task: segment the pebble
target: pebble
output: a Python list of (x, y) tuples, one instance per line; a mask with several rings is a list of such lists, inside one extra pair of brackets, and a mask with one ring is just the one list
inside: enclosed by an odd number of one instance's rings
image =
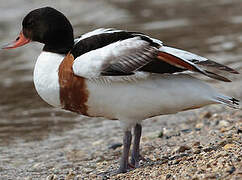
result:
[(212, 147), (207, 147), (202, 150), (205, 152), (209, 152), (215, 149)]
[(178, 152), (185, 152), (186, 150), (190, 150), (192, 148), (186, 145), (182, 145), (184, 146), (180, 146), (178, 150)]
[(42, 163), (37, 163), (32, 166), (32, 170), (37, 171), (41, 169), (42, 167)]
[(236, 168), (234, 166), (227, 168), (226, 172), (227, 171), (230, 175), (231, 174), (235, 171), (236, 171)]
[(113, 149), (114, 150), (120, 147), (122, 147), (123, 144), (121, 143), (114, 143), (110, 145), (109, 144), (108, 149)]
[(192, 132), (192, 129), (188, 128), (186, 129), (182, 129), (181, 132), (184, 133), (188, 133)]
[(201, 128), (196, 128), (193, 130), (197, 131), (201, 131)]
[(204, 123), (197, 123), (195, 127), (195, 128), (200, 129), (204, 127)]
[(65, 180), (73, 180), (75, 176), (75, 175), (74, 171), (69, 171), (68, 175), (65, 177)]
[(242, 133), (242, 129), (237, 129), (237, 133), (239, 134)]
[(212, 117), (212, 113), (210, 112), (206, 112), (200, 116), (202, 117), (200, 118), (207, 118), (208, 119)]
[(183, 145), (175, 148), (174, 148), (172, 152), (175, 153), (181, 153), (187, 151), (185, 150), (189, 150), (192, 148), (186, 145)]
[(162, 138), (164, 135), (163, 131), (160, 131), (158, 135), (158, 138)]
[(200, 154), (201, 152), (201, 150), (199, 149), (197, 149), (192, 153), (196, 154)]
[(84, 168), (83, 170), (84, 172), (89, 174), (89, 173), (93, 171), (93, 169), (91, 168)]
[(166, 135), (170, 136), (174, 131), (173, 129), (169, 128), (163, 128), (163, 134)]
[(228, 127), (230, 125), (229, 121), (225, 120), (220, 120), (218, 126), (221, 127)]
[(229, 150), (235, 148), (237, 146), (234, 144), (226, 144), (224, 147), (225, 150)]
[(212, 118), (216, 119), (220, 117), (219, 116), (217, 113), (213, 113), (215, 114), (212, 114)]
[(171, 174), (167, 174), (166, 177), (166, 179), (168, 179), (172, 177), (172, 175)]
[(46, 180), (58, 180), (58, 177), (56, 175), (52, 174), (48, 176), (47, 176)]
[(200, 143), (201, 142), (197, 141), (193, 143), (193, 147), (194, 145), (195, 147), (200, 145)]

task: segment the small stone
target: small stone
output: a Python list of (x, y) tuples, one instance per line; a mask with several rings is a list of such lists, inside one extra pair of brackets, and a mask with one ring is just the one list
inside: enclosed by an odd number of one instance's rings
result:
[[(83, 179), (82, 175), (78, 175), (73, 179), (76, 180), (82, 180)], [(94, 179), (93, 177), (92, 179)], [(95, 178), (96, 180), (96, 177)]]
[(219, 121), (219, 122), (218, 126), (221, 127), (227, 127), (231, 124), (226, 120), (223, 120)]
[(205, 178), (203, 179), (216, 179), (216, 177), (217, 177), (215, 173), (213, 173), (205, 175)]
[(172, 129), (168, 128), (163, 128), (163, 134), (165, 135), (169, 135), (174, 131)]
[(202, 123), (197, 123), (195, 127), (196, 128), (200, 129), (204, 127), (204, 124)]
[(162, 138), (164, 135), (163, 131), (160, 131), (158, 135), (158, 138)]
[(236, 145), (234, 144), (226, 144), (224, 147), (225, 150), (229, 150), (235, 148)]
[(37, 163), (33, 165), (32, 168), (34, 170), (40, 170), (42, 166), (42, 163)]
[(185, 152), (186, 150), (190, 150), (191, 148), (189, 146), (183, 145), (184, 146), (180, 146), (177, 150), (177, 152)]
[(212, 118), (216, 119), (220, 116), (216, 113), (214, 113), (212, 116)]
[(46, 180), (57, 180), (58, 178), (56, 175), (52, 174), (48, 176), (47, 176)]
[(228, 143), (227, 140), (223, 140), (225, 141), (221, 141), (219, 144), (220, 147), (222, 147), (226, 145)]
[(89, 174), (89, 173), (93, 171), (93, 169), (91, 168), (86, 168), (82, 169), (84, 172)]
[(166, 177), (166, 179), (168, 179), (172, 177), (172, 175), (171, 174), (167, 174)]
[(165, 136), (165, 139), (170, 139), (172, 137), (170, 136)]
[(207, 112), (203, 114), (202, 115), (201, 117), (209, 119), (211, 116), (212, 118), (212, 113), (211, 112)]
[(211, 147), (207, 147), (202, 150), (205, 152), (209, 152), (215, 149)]
[(223, 127), (220, 129), (221, 134), (222, 133), (223, 133), (227, 131), (227, 128)]
[(32, 180), (32, 178), (30, 177), (26, 177), (22, 180)]
[(195, 146), (195, 147), (200, 145), (200, 142), (198, 141), (196, 142), (195, 143), (194, 141), (193, 146)]
[(150, 173), (150, 176), (152, 177), (156, 177), (160, 174), (157, 174), (160, 172), (156, 171), (154, 171)]
[(113, 149), (114, 150), (120, 147), (122, 147), (123, 144), (121, 143), (114, 143), (110, 145), (109, 144), (108, 149)]
[(242, 129), (237, 129), (237, 133), (239, 134), (242, 133)]
[(196, 149), (194, 152), (194, 154), (200, 154), (201, 152), (201, 150), (200, 149)]
[(96, 158), (96, 162), (101, 162), (105, 160), (105, 157), (102, 155), (101, 155)]
[(73, 171), (69, 171), (68, 175), (65, 177), (65, 180), (73, 180), (75, 176), (75, 173)]
[(111, 178), (107, 175), (102, 175), (102, 180), (107, 180)]
[(201, 128), (196, 128), (193, 130), (197, 131), (201, 131)]
[(227, 170), (228, 173), (231, 174), (237, 169), (233, 166), (231, 168), (230, 166)]
[(218, 155), (218, 157), (224, 157), (228, 155), (228, 152), (226, 151), (220, 151)]
[(186, 128), (188, 129), (182, 129), (181, 132), (184, 133), (188, 133), (192, 132), (192, 129)]

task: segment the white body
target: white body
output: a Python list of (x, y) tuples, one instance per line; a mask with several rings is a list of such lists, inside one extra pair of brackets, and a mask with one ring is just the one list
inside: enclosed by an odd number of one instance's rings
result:
[[(91, 78), (86, 80), (89, 95), (87, 104), (88, 108), (88, 114), (95, 116), (102, 116), (111, 119), (118, 119), (124, 124), (124, 128), (127, 129), (131, 128), (137, 122), (150, 117), (158, 115), (174, 113), (192, 108), (200, 107), (208, 104), (217, 103), (216, 97), (220, 96), (212, 88), (200, 80), (186, 74), (164, 74), (162, 75), (138, 72), (134, 75), (121, 77), (109, 77)], [(59, 89), (58, 70), (60, 64), (64, 58), (64, 56), (47, 52), (42, 52), (37, 60), (34, 71), (34, 84), (39, 95), (49, 104), (56, 107), (60, 107)]]

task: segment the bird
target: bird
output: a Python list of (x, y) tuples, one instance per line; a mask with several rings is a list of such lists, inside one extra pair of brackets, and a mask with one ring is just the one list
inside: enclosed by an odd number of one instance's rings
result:
[[(22, 29), (15, 41), (2, 46), (1, 49), (13, 49), (34, 41), (44, 44), (43, 49), (36, 61), (33, 76), (34, 84), (37, 92), (42, 99), (52, 106), (57, 107), (90, 117), (103, 117), (107, 119), (119, 121), (123, 132), (123, 148), (117, 173), (124, 173), (128, 171), (132, 168), (138, 168), (140, 165), (140, 142), (142, 130), (142, 121), (149, 118), (161, 115), (172, 114), (187, 110), (198, 108), (212, 104), (223, 104), (233, 108), (239, 108), (239, 100), (219, 93), (212, 87), (192, 74), (201, 74), (210, 78), (226, 82), (232, 81), (217, 72), (226, 72), (236, 74), (240, 74), (236, 70), (206, 58), (187, 51), (166, 45), (161, 41), (141, 32), (122, 30), (111, 28), (99, 28), (74, 38), (72, 25), (65, 15), (59, 11), (51, 7), (41, 7), (30, 12), (23, 18), (22, 25)], [(131, 150), (132, 138), (133, 144)]]

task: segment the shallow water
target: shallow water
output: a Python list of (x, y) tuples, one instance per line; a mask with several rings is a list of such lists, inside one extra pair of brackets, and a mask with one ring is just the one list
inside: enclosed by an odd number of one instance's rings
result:
[[(14, 40), (20, 31), (22, 18), (32, 9), (48, 5), (57, 8), (67, 16), (73, 24), (76, 36), (96, 28), (105, 27), (112, 27), (136, 31), (141, 31), (160, 39), (166, 44), (174, 46), (200, 54), (230, 66), (241, 72), (242, 66), (242, 0), (219, 0), (215, 1), (207, 0), (200, 1), (196, 0), (153, 0), (147, 1), (129, 0), (77, 1), (73, 0), (69, 1), (60, 0), (57, 4), (53, 1), (14, 0), (8, 1), (0, 0), (0, 38), (1, 44)], [(0, 51), (0, 149), (0, 175), (11, 174), (24, 174), (26, 169), (33, 168), (37, 163), (42, 168), (41, 172), (45, 175), (50, 168), (56, 167), (55, 162), (60, 166), (68, 165), (68, 160), (61, 154), (74, 149), (80, 149), (86, 154), (86, 159), (90, 158), (95, 152), (97, 145), (102, 144), (106, 146), (110, 143), (120, 141), (122, 132), (119, 128), (119, 123), (102, 119), (84, 117), (57, 109), (54, 109), (41, 100), (35, 91), (32, 80), (32, 74), (35, 61), (43, 45), (33, 43), (24, 47), (14, 50)], [(242, 84), (241, 75), (229, 77), (235, 81), (229, 84), (208, 80), (224, 92), (242, 100)], [(161, 117), (152, 127), (152, 121), (145, 121), (145, 132), (157, 131), (165, 125), (164, 121), (175, 122), (179, 119), (185, 121), (189, 117), (200, 110), (182, 113), (182, 115)]]

